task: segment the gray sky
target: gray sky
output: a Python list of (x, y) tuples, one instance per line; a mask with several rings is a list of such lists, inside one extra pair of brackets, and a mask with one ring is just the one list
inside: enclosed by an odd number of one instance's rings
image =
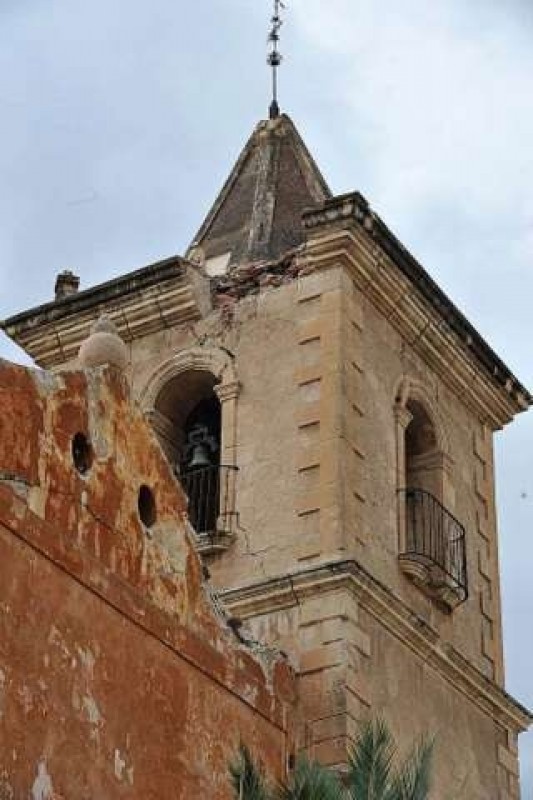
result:
[[(270, 7), (268, 0), (150, 0), (62, 0), (1, 0), (0, 99), (0, 317), (52, 298), (55, 273), (64, 268), (75, 269), (85, 287), (186, 249), (254, 124), (265, 115), (269, 103), (265, 45)], [(286, 54), (281, 83), (281, 106), (291, 114), (335, 193), (359, 189), (526, 385), (533, 389), (532, 335), (533, 257), (533, 107), (533, 3), (529, 0), (400, 0), (290, 0), (282, 50)], [(529, 615), (533, 606), (531, 522), (533, 518), (533, 414), (527, 414), (497, 437), (497, 457), (508, 690), (533, 708), (533, 650)], [(533, 795), (533, 736), (523, 743), (524, 800)], [(18, 360), (22, 357), (5, 339), (0, 339), (0, 355)]]

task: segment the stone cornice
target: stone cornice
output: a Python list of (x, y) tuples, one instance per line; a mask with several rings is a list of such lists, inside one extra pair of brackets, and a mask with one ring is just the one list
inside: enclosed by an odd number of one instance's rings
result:
[(13, 316), (1, 323), (2, 329), (33, 358), (40, 367), (49, 368), (64, 364), (76, 357), (80, 344), (87, 336), (91, 323), (104, 313), (112, 318), (125, 342), (183, 323), (196, 320), (207, 313), (210, 307), (210, 293), (208, 280), (183, 259), (176, 257), (147, 267), (87, 290)]
[(330, 199), (319, 208), (305, 212), (303, 220), (307, 235), (307, 247), (300, 258), (302, 267), (307, 271), (343, 262), (350, 268), (356, 282), (372, 301), (454, 390), (475, 409), (482, 419), (497, 428), (510, 421), (513, 416), (533, 404), (533, 398), (424, 269), (391, 232), (377, 215), (373, 213), (364, 197), (357, 192)]
[(533, 715), (501, 688), (485, 676), (450, 644), (442, 641), (438, 633), (421, 618), (410, 610), (396, 595), (374, 578), (355, 560), (335, 561), (293, 572), (278, 578), (263, 580), (223, 591), (220, 596), (233, 614), (245, 619), (293, 607), (308, 598), (314, 598), (331, 591), (346, 589), (355, 595), (363, 608), (376, 619), (393, 635), (480, 709), (506, 727), (519, 732), (525, 731), (533, 721)]
[[(356, 284), (439, 376), (482, 421), (497, 429), (509, 422), (515, 414), (527, 409), (533, 400), (530, 395), (412, 257), (397, 242), (397, 259), (384, 249), (383, 223), (376, 218), (360, 195), (349, 195), (331, 201), (318, 210), (307, 212), (304, 219), (308, 234), (307, 246), (298, 259), (301, 270), (307, 272), (343, 265), (350, 271)], [(410, 273), (399, 260), (400, 251), (404, 260), (410, 259)]]

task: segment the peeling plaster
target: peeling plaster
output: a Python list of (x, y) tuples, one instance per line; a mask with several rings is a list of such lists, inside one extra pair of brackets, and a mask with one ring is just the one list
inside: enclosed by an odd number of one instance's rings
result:
[(31, 712), (34, 706), (34, 701), (33, 694), (30, 688), (26, 684), (19, 689), (18, 694), (22, 703), (24, 709), (24, 713), (27, 715)]
[(5, 695), (6, 683), (6, 676), (4, 671), (0, 668), (0, 719), (2, 719), (4, 712)]
[(90, 648), (85, 648), (85, 649), (78, 645), (77, 650), (79, 658), (83, 666), (89, 673), (92, 678), (95, 663), (96, 659)]
[[(159, 448), (152, 445), (153, 434), (126, 399), (114, 376), (92, 375), (88, 410), (85, 377), (70, 372), (65, 379), (67, 390), (37, 406), (29, 397), (27, 418), (33, 420), (32, 447), (23, 465), (33, 480), (42, 482), (31, 496), (43, 519), (0, 480), (0, 585), (7, 589), (0, 601), (2, 651), (10, 654), (0, 673), (0, 725), (10, 731), (12, 744), (0, 757), (10, 763), (4, 786), (0, 767), (0, 800), (60, 800), (53, 783), (65, 798), (108, 797), (135, 792), (173, 798), (176, 785), (200, 781), (200, 794), (214, 797), (225, 774), (233, 742), (227, 732), (237, 730), (261, 746), (272, 775), (279, 778), (285, 739), (277, 735), (289, 712), (284, 688), (277, 697), (261, 674), (259, 663), (249, 652), (246, 659), (211, 608), (185, 520), (185, 501)], [(101, 438), (90, 475), (84, 479), (73, 472), (70, 456), (72, 431), (86, 430), (93, 444), (91, 424), (101, 426)], [(137, 491), (141, 480), (158, 487), (158, 519), (152, 542), (147, 543), (137, 518)], [(8, 470), (18, 463), (8, 442), (0, 440), (0, 459)], [(159, 742), (148, 733), (171, 720), (177, 733)], [(198, 773), (197, 742), (205, 743), (204, 768)], [(242, 691), (257, 699), (257, 707), (247, 703)], [(177, 761), (176, 747), (184, 752)]]
[(14, 791), (11, 785), (7, 779), (7, 774), (4, 773), (0, 778), (0, 800), (14, 800)]
[(44, 760), (39, 763), (37, 776), (32, 787), (32, 800), (53, 800), (53, 788), (52, 781), (47, 769), (46, 763)]
[(93, 696), (89, 693), (83, 697), (82, 702), (83, 707), (87, 714), (89, 721), (91, 725), (99, 726), (102, 722), (102, 716), (99, 709), (97, 704)]
[(127, 757), (122, 755), (119, 749), (115, 749), (114, 760), (114, 765), (115, 777), (121, 782), (126, 782), (133, 786), (134, 780), (134, 769), (133, 765), (128, 766)]

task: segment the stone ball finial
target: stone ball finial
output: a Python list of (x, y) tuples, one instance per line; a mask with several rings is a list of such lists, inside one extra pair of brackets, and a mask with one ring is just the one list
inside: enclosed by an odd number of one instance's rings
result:
[(92, 326), (89, 337), (81, 344), (78, 355), (78, 362), (82, 368), (88, 368), (106, 365), (110, 365), (121, 371), (126, 369), (128, 362), (128, 355), (126, 346), (111, 318), (103, 314)]

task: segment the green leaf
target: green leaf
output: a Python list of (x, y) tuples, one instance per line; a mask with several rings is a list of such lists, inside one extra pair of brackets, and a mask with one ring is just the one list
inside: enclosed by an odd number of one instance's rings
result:
[(431, 772), (434, 747), (433, 739), (422, 738), (417, 744), (411, 754), (398, 769), (394, 777), (391, 788), (390, 800), (428, 800), (431, 786)]
[(255, 762), (249, 750), (245, 745), (241, 744), (239, 750), (239, 754), (236, 760), (229, 767), (235, 800), (268, 800), (269, 794), (262, 767)]
[(275, 800), (341, 800), (344, 796), (340, 781), (334, 773), (316, 762), (312, 762), (305, 758), (300, 758), (297, 763), (295, 770), (291, 775), (287, 784), (279, 787), (275, 796)]
[(396, 750), (393, 738), (388, 727), (381, 719), (364, 723), (349, 755), (349, 772), (348, 777), (349, 797), (353, 800), (388, 800), (391, 782), (393, 761)]

